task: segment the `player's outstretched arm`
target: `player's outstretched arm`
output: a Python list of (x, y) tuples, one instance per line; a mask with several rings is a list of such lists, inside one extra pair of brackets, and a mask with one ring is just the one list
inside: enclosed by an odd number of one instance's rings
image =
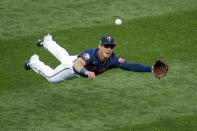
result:
[(94, 80), (96, 77), (94, 72), (89, 71), (85, 68), (86, 62), (85, 60), (80, 57), (75, 61), (74, 65), (74, 69), (80, 74), (84, 76), (86, 76), (90, 79)]
[(152, 72), (152, 66), (146, 66), (142, 64), (138, 63), (133, 63), (125, 62), (120, 68), (124, 70), (138, 72)]

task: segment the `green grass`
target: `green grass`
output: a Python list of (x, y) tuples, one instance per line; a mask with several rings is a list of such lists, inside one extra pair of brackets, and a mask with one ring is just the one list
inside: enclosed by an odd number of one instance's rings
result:
[[(38, 0), (26, 0), (22, 1), (16, 0), (2, 0), (0, 3), (0, 54), (1, 58), (0, 63), (0, 130), (62, 130), (83, 130), (87, 131), (100, 130), (119, 130), (170, 131), (178, 131), (182, 130), (195, 131), (197, 128), (197, 107), (196, 103), (197, 97), (197, 84), (196, 80), (197, 76), (197, 13), (197, 2), (194, 0), (150, 0), (148, 1), (136, 0), (117, 1), (71, 0), (64, 2), (60, 0), (50, 0), (46, 2)], [(170, 67), (168, 75), (159, 81), (150, 73), (140, 73), (128, 72), (118, 69), (113, 69), (99, 76), (93, 81), (84, 78), (76, 79), (59, 83), (49, 83), (41, 76), (32, 71), (25, 71), (23, 67), (26, 60), (35, 53), (39, 55), (41, 60), (52, 67), (56, 67), (59, 63), (51, 54), (42, 48), (35, 47), (35, 43), (48, 33), (52, 33), (54, 39), (71, 54), (77, 54), (87, 49), (96, 47), (101, 36), (110, 35), (115, 38), (115, 42), (118, 46), (115, 49), (116, 54), (130, 62), (139, 62), (148, 65), (152, 65), (156, 59), (161, 58), (166, 60)], [(123, 25), (117, 26), (113, 23), (116, 18), (121, 18), (123, 21)]]

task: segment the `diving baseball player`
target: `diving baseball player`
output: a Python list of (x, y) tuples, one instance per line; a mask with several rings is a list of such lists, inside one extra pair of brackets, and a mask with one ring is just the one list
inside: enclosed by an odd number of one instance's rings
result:
[(151, 72), (153, 71), (152, 66), (146, 66), (142, 64), (138, 63), (130, 63), (119, 57), (113, 52), (114, 47), (116, 46), (114, 43), (114, 39), (110, 36), (105, 36), (101, 38), (97, 48), (95, 49), (89, 49), (77, 55), (72, 56), (68, 54), (68, 53), (65, 49), (61, 47), (54, 41), (53, 40), (51, 35), (46, 35), (43, 40), (40, 40), (37, 44), (37, 46), (42, 46), (57, 58), (61, 63), (61, 64), (54, 69), (53, 69), (39, 60), (39, 58), (36, 54), (31, 57), (29, 61), (26, 61), (25, 65), (25, 69), (27, 70), (32, 69), (37, 73), (43, 76), (50, 82), (58, 82), (75, 78), (80, 77), (86, 77), (93, 80), (96, 78), (96, 75), (100, 74), (110, 69), (115, 68), (120, 68), (127, 71), (142, 72)]

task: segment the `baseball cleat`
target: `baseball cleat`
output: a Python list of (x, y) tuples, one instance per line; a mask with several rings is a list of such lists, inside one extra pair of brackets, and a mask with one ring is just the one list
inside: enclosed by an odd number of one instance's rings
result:
[(25, 70), (30, 70), (31, 68), (29, 62), (30, 61), (26, 61), (24, 66)]
[(52, 36), (49, 34), (44, 37), (44, 41), (52, 41)]
[(45, 40), (39, 40), (37, 43), (38, 48), (39, 47), (43, 46), (43, 41)]

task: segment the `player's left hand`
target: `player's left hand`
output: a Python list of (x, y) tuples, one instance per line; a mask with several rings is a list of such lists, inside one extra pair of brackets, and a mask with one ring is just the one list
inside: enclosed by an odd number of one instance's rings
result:
[(153, 66), (153, 69), (152, 69), (155, 76), (155, 77), (159, 78), (159, 79), (163, 77), (167, 74), (168, 70), (168, 65), (164, 60), (158, 59), (160, 60), (157, 60)]
[(87, 75), (89, 79), (94, 80), (95, 80), (96, 77), (94, 72), (88, 71), (85, 73)]

